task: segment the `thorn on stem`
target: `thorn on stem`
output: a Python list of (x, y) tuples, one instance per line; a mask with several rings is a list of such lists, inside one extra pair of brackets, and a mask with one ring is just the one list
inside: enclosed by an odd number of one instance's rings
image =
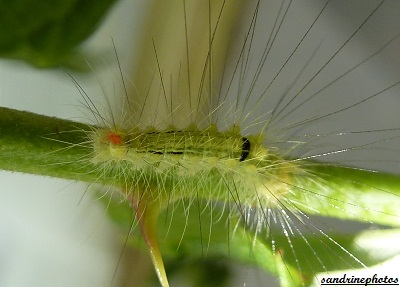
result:
[(152, 202), (148, 202), (142, 198), (137, 199), (133, 197), (131, 199), (131, 204), (135, 212), (136, 219), (138, 220), (142, 235), (148, 247), (155, 271), (162, 287), (169, 287), (168, 279), (167, 278), (164, 265), (159, 246), (157, 235), (157, 226), (160, 209), (159, 204)]

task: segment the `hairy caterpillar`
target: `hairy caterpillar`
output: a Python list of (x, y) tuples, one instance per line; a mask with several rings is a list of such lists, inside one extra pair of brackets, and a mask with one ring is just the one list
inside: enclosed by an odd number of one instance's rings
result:
[[(225, 130), (223, 136), (225, 139), (223, 142), (227, 144), (222, 150), (223, 151), (228, 151), (233, 150), (233, 146), (235, 145), (237, 146), (235, 154), (233, 157), (235, 159), (234, 163), (236, 166), (239, 162), (240, 164), (240, 159), (242, 156), (244, 150), (242, 146), (242, 142), (239, 142), (244, 138), (251, 138), (246, 135), (244, 135), (236, 136), (236, 141), (230, 139), (228, 140), (226, 139), (230, 137), (225, 134)], [(114, 136), (111, 137), (115, 139), (110, 140), (110, 142), (117, 143), (119, 142), (118, 136), (114, 137)], [(167, 135), (164, 135), (164, 141), (171, 138), (171, 134)], [(218, 133), (219, 132), (213, 131), (213, 136), (215, 137)], [(179, 132), (175, 129), (174, 128), (173, 133), (174, 134), (178, 133)], [(323, 154), (320, 152), (315, 152), (315, 154)], [(337, 127), (336, 129), (334, 126), (333, 131), (337, 131)], [(151, 155), (156, 155), (157, 157), (157, 150), (156, 152)], [(363, 150), (361, 147), (357, 149), (355, 150)], [(197, 135), (198, 138), (202, 138), (202, 136)], [(355, 146), (362, 146), (362, 144), (358, 144)], [(190, 131), (186, 131), (187, 134), (190, 134)], [(387, 88), (391, 85), (387, 84), (386, 86)], [(216, 148), (216, 143), (212, 148)], [(339, 151), (341, 149), (335, 149), (335, 151)], [(325, 132), (321, 134), (330, 134)], [(371, 130), (375, 130), (372, 128), (368, 129)], [(172, 156), (174, 155), (170, 153), (171, 157)], [(246, 114), (245, 112), (242, 114)], [(183, 169), (181, 169), (182, 173)], [(388, 0), (386, 3), (389, 2)], [(237, 142), (234, 144), (232, 143)], [(335, 109), (332, 110), (335, 111)], [(252, 141), (249, 142), (252, 143)], [(228, 107), (229, 109), (229, 104)], [(159, 147), (161, 146), (156, 146)], [(174, 152), (176, 151), (171, 151)]]

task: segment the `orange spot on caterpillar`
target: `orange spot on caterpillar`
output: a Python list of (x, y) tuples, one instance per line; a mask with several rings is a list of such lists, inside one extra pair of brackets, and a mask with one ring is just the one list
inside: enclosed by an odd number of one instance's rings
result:
[(109, 132), (111, 133), (108, 133), (106, 139), (107, 137), (107, 141), (108, 141), (114, 145), (121, 145), (123, 143), (122, 136), (113, 132)]

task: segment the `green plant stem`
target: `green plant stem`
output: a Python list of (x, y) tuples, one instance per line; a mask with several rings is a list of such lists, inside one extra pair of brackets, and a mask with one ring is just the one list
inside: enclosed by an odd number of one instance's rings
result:
[[(101, 178), (97, 171), (98, 167), (91, 162), (92, 151), (90, 145), (84, 144), (87, 140), (87, 132), (95, 128), (94, 126), (7, 108), (0, 108), (0, 169), (88, 182), (94, 182), (111, 185), (124, 184), (124, 179), (119, 177), (117, 170), (106, 173), (101, 173)], [(400, 176), (335, 166), (308, 161), (305, 165), (309, 176), (300, 176), (294, 179), (293, 193), (288, 196), (303, 204), (297, 207), (307, 213), (346, 219), (373, 221), (382, 224), (396, 226), (400, 225), (400, 217), (397, 212), (400, 208)], [(214, 200), (231, 200), (228, 198), (218, 198)], [(132, 172), (133, 181), (138, 177)], [(363, 208), (372, 205), (373, 209)], [(193, 181), (199, 180), (194, 176)], [(169, 180), (177, 180), (175, 177)], [(208, 198), (208, 194), (203, 195)]]
[(88, 149), (80, 145), (85, 139), (85, 135), (84, 131), (88, 131), (91, 127), (84, 124), (62, 119), (40, 115), (29, 112), (15, 110), (3, 107), (0, 107), (0, 168), (6, 170), (60, 178), (85, 181), (89, 181), (93, 180), (93, 175), (89, 172), (93, 171), (93, 167), (88, 157)]
[(298, 202), (302, 202), (300, 209), (309, 214), (315, 214), (348, 220), (366, 221), (391, 226), (400, 226), (400, 216), (399, 212), (400, 208), (400, 176), (386, 173), (366, 170), (361, 170), (353, 167), (337, 166), (324, 163), (319, 163), (315, 162), (312, 166), (307, 168), (310, 178), (300, 179), (297, 188), (299, 195), (295, 197)]

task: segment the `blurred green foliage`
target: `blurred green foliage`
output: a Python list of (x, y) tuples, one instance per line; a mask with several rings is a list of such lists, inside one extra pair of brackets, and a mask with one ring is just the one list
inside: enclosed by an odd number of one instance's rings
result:
[(0, 0), (0, 56), (5, 58), (18, 59), (23, 60), (37, 67), (44, 68), (59, 66), (73, 66), (79, 63), (79, 55), (76, 48), (93, 33), (116, 0), (8, 0)]
[[(271, 223), (270, 230), (266, 229), (258, 233), (252, 228), (244, 224), (238, 223), (240, 219), (229, 214), (228, 210), (222, 213), (217, 210), (212, 211), (208, 208), (205, 212), (206, 202), (200, 203), (201, 217), (197, 204), (190, 205), (188, 201), (174, 206), (173, 210), (166, 211), (160, 216), (158, 230), (161, 251), (166, 264), (168, 277), (172, 280), (176, 276), (180, 278), (185, 277), (190, 277), (191, 286), (232, 286), (233, 274), (232, 263), (241, 264), (245, 266), (256, 266), (279, 278), (282, 287), (305, 286), (312, 286), (316, 273), (363, 267), (354, 258), (361, 260), (365, 265), (370, 266), (383, 262), (397, 255), (397, 251), (382, 253), (386, 255), (378, 257), (371, 256), (372, 250), (365, 246), (359, 246), (358, 242), (361, 237), (372, 238), (373, 231), (356, 229), (352, 232), (340, 232), (333, 230), (326, 232), (325, 236), (317, 231), (305, 226), (301, 236), (289, 235), (290, 241), (280, 225)], [(128, 245), (147, 251), (137, 224), (134, 218), (134, 212), (126, 202), (104, 198), (104, 202), (111, 217), (121, 228), (124, 242), (129, 231)], [(373, 237), (376, 244), (373, 248), (375, 252), (386, 247), (379, 244), (379, 240), (386, 237), (393, 229), (380, 230), (379, 235)], [(211, 269), (219, 270), (220, 277), (217, 282), (213, 282)], [(314, 218), (314, 222), (322, 221), (322, 218)]]

